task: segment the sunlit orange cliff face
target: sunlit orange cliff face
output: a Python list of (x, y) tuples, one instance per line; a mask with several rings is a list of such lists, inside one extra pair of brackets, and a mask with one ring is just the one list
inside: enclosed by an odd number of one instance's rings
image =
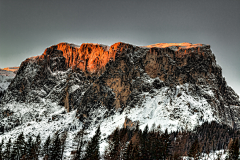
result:
[[(65, 57), (65, 63), (67, 68), (73, 67), (71, 68), (75, 69), (78, 68), (82, 70), (83, 71), (87, 71), (91, 73), (94, 73), (105, 67), (107, 63), (111, 60), (115, 61), (115, 58), (121, 54), (125, 47), (129, 47), (132, 45), (119, 42), (109, 46), (111, 47), (104, 45), (101, 44), (85, 43), (80, 46), (72, 45), (74, 44), (64, 43), (60, 43), (56, 45), (50, 47), (46, 49), (44, 53), (39, 58), (41, 59), (54, 57), (58, 56), (62, 56)], [(165, 48), (174, 47), (172, 48), (180, 57), (180, 55), (192, 52), (193, 51), (189, 51), (189, 49), (194, 49), (198, 48), (199, 49), (204, 45), (200, 44), (194, 44), (183, 42), (185, 43), (161, 43), (140, 47), (141, 48)]]
[(192, 48), (201, 47), (204, 45), (202, 44), (193, 44), (185, 42), (181, 43), (159, 43), (146, 46), (145, 47), (151, 48), (155, 47), (159, 48), (163, 48), (175, 46), (179, 48), (177, 49), (187, 49)]
[(8, 67), (6, 68), (1, 69), (3, 70), (15, 72), (20, 68), (18, 67)]
[[(79, 68), (84, 71), (86, 70), (90, 72), (95, 72), (106, 65), (111, 58), (114, 59), (115, 55), (113, 55), (113, 52), (109, 52), (108, 50), (108, 46), (106, 46), (99, 44), (95, 44), (87, 43), (83, 44), (80, 46), (81, 47), (66, 43), (60, 43), (60, 44), (47, 48), (44, 53), (40, 57), (40, 59), (50, 57), (60, 56), (64, 56), (65, 57), (65, 61), (67, 65), (67, 68), (71, 67), (75, 68)], [(61, 52), (56, 52), (57, 50)]]

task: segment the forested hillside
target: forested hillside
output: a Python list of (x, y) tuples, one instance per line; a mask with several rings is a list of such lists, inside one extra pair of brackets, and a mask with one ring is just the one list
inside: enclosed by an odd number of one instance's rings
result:
[[(99, 159), (112, 160), (130, 160), (134, 159), (143, 160), (149, 159), (150, 160), (158, 159), (163, 160), (167, 159), (172, 160), (180, 160), (185, 156), (192, 157), (196, 159), (201, 157), (202, 153), (208, 154), (217, 150), (225, 149), (228, 159), (236, 159), (237, 155), (239, 155), (239, 140), (240, 132), (225, 125), (221, 125), (215, 122), (211, 122), (198, 126), (192, 131), (179, 131), (168, 133), (168, 131), (162, 132), (161, 130), (161, 126), (156, 126), (154, 125), (150, 127), (146, 126), (142, 131), (137, 124), (134, 129), (129, 127), (121, 128), (117, 128), (108, 136), (107, 140), (108, 144), (106, 146), (104, 154), (102, 156), (99, 151), (101, 140), (101, 130), (99, 126), (94, 136), (87, 141), (82, 138), (86, 132), (84, 128), (78, 132), (77, 136), (74, 138), (74, 142), (72, 147), (71, 156), (67, 159), (78, 160), (95, 160)], [(6, 160), (11, 159), (18, 160), (16, 159), (36, 160), (44, 158), (50, 160), (61, 160), (63, 157), (63, 153), (66, 149), (66, 139), (68, 135), (68, 132), (63, 132), (61, 133), (57, 132), (50, 136), (43, 142), (40, 134), (35, 138), (29, 136), (25, 138), (22, 132), (14, 142), (11, 139), (3, 140), (0, 145), (0, 159)]]

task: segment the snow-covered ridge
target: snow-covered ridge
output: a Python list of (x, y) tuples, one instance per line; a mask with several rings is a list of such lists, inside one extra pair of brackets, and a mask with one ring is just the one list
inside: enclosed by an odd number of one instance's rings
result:
[(18, 71), (19, 67), (8, 67), (1, 69), (0, 67), (0, 70), (11, 71), (16, 73)]
[(3, 91), (7, 89), (10, 84), (12, 80), (15, 76), (16, 75), (16, 71), (17, 71), (19, 67), (10, 67), (6, 68), (0, 69), (0, 91)]

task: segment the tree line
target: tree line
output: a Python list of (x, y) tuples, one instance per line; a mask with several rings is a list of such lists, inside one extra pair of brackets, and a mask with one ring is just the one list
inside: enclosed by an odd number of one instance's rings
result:
[(0, 92), (0, 102), (1, 100), (1, 99), (4, 95), (6, 92), (5, 90), (1, 91)]
[[(153, 125), (151, 128), (145, 126), (144, 130), (140, 130), (138, 123), (134, 129), (124, 128), (117, 128), (107, 137), (107, 144), (104, 153), (100, 156), (101, 131), (100, 126), (97, 129), (94, 136), (86, 141), (83, 136), (87, 134), (84, 127), (77, 134), (73, 141), (71, 155), (71, 160), (96, 160), (100, 159), (111, 160), (178, 160), (182, 159), (182, 156), (187, 156), (192, 157), (195, 159), (199, 159), (201, 153), (206, 153), (208, 154), (212, 151), (223, 149), (228, 150), (228, 155), (226, 159), (238, 160), (239, 154), (239, 139), (240, 134), (239, 131), (232, 128), (226, 125), (221, 125), (216, 122), (209, 123), (207, 122), (199, 126), (198, 126), (192, 131), (182, 131), (168, 132), (168, 129), (163, 132), (161, 131), (161, 127)], [(0, 145), (0, 160), (36, 160), (40, 159), (49, 160), (62, 160), (64, 151), (66, 150), (66, 146), (67, 132), (61, 133), (58, 132), (49, 137), (42, 144), (40, 134), (35, 138), (30, 136), (26, 139), (23, 133), (20, 134), (14, 142), (10, 139), (4, 143), (3, 139)]]
[[(239, 130), (235, 129), (224, 124), (218, 124), (217, 122), (213, 121), (209, 123), (207, 122), (203, 123), (201, 126), (197, 126), (193, 131), (180, 131), (172, 132), (170, 135), (171, 144), (173, 147), (171, 151), (171, 153), (175, 156), (173, 157), (178, 157), (181, 155), (187, 156), (194, 145), (197, 149), (198, 154), (197, 155), (200, 153), (204, 153), (208, 154), (212, 151), (221, 150), (221, 149), (228, 150), (229, 148), (229, 143), (231, 143), (231, 140), (235, 140), (239, 138), (240, 134)], [(190, 154), (191, 156), (195, 157), (196, 155), (194, 156)]]
[(60, 160), (63, 158), (63, 154), (66, 144), (65, 146), (67, 136), (67, 132), (64, 133), (60, 135), (61, 134), (55, 133), (51, 139), (50, 135), (42, 145), (41, 140), (40, 133), (34, 140), (32, 136), (29, 136), (27, 140), (22, 132), (17, 138), (14, 142), (9, 137), (8, 141), (4, 142), (3, 138), (0, 144), (0, 160), (37, 160), (41, 158), (45, 160)]
[(137, 126), (135, 130), (130, 130), (125, 128), (119, 129), (118, 128), (109, 136), (108, 143), (108, 147), (104, 154), (104, 159), (109, 160), (128, 160), (132, 159), (143, 160), (152, 160), (156, 159), (165, 160), (181, 160), (185, 156), (191, 157), (195, 159), (199, 159), (201, 157), (201, 153), (205, 153), (208, 154), (213, 151), (224, 149), (226, 151), (228, 151), (226, 159), (231, 160), (237, 160), (239, 156), (239, 142), (240, 132), (226, 125), (221, 125), (214, 121), (210, 123), (206, 122), (200, 126), (198, 126), (192, 131), (175, 131), (169, 133), (166, 129), (163, 133), (160, 126), (156, 127), (153, 125), (150, 130), (148, 126), (146, 126), (143, 131)]

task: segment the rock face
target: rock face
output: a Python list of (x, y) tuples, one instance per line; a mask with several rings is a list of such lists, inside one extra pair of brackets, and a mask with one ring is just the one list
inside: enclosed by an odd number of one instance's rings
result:
[[(30, 103), (30, 102), (43, 103), (44, 99), (50, 100), (64, 106), (68, 112), (77, 109), (77, 116), (82, 122), (91, 116), (92, 111), (103, 107), (109, 111), (103, 116), (108, 116), (116, 111), (122, 111), (128, 107), (133, 108), (137, 106), (142, 106), (145, 97), (141, 94), (147, 92), (154, 98), (156, 92), (164, 87), (169, 87), (171, 90), (171, 94), (177, 92), (177, 86), (188, 84), (187, 92), (194, 97), (204, 98), (212, 108), (216, 117), (224, 123), (231, 125), (235, 123), (237, 127), (240, 127), (239, 114), (239, 110), (240, 103), (239, 98), (232, 88), (228, 86), (225, 80), (222, 76), (222, 70), (216, 63), (215, 57), (211, 50), (209, 45), (184, 43), (176, 43), (168, 44), (162, 43), (141, 47), (119, 42), (109, 46), (97, 44), (82, 44), (80, 47), (72, 44), (62, 43), (47, 48), (42, 55), (26, 59), (21, 65), (16, 76), (10, 85), (2, 101), (2, 105), (13, 102)], [(182, 94), (179, 92), (174, 98), (179, 98)]]
[(138, 123), (139, 122), (132, 122), (130, 119), (126, 118), (125, 117), (125, 121), (123, 125), (123, 128), (127, 128), (131, 130), (135, 130)]

